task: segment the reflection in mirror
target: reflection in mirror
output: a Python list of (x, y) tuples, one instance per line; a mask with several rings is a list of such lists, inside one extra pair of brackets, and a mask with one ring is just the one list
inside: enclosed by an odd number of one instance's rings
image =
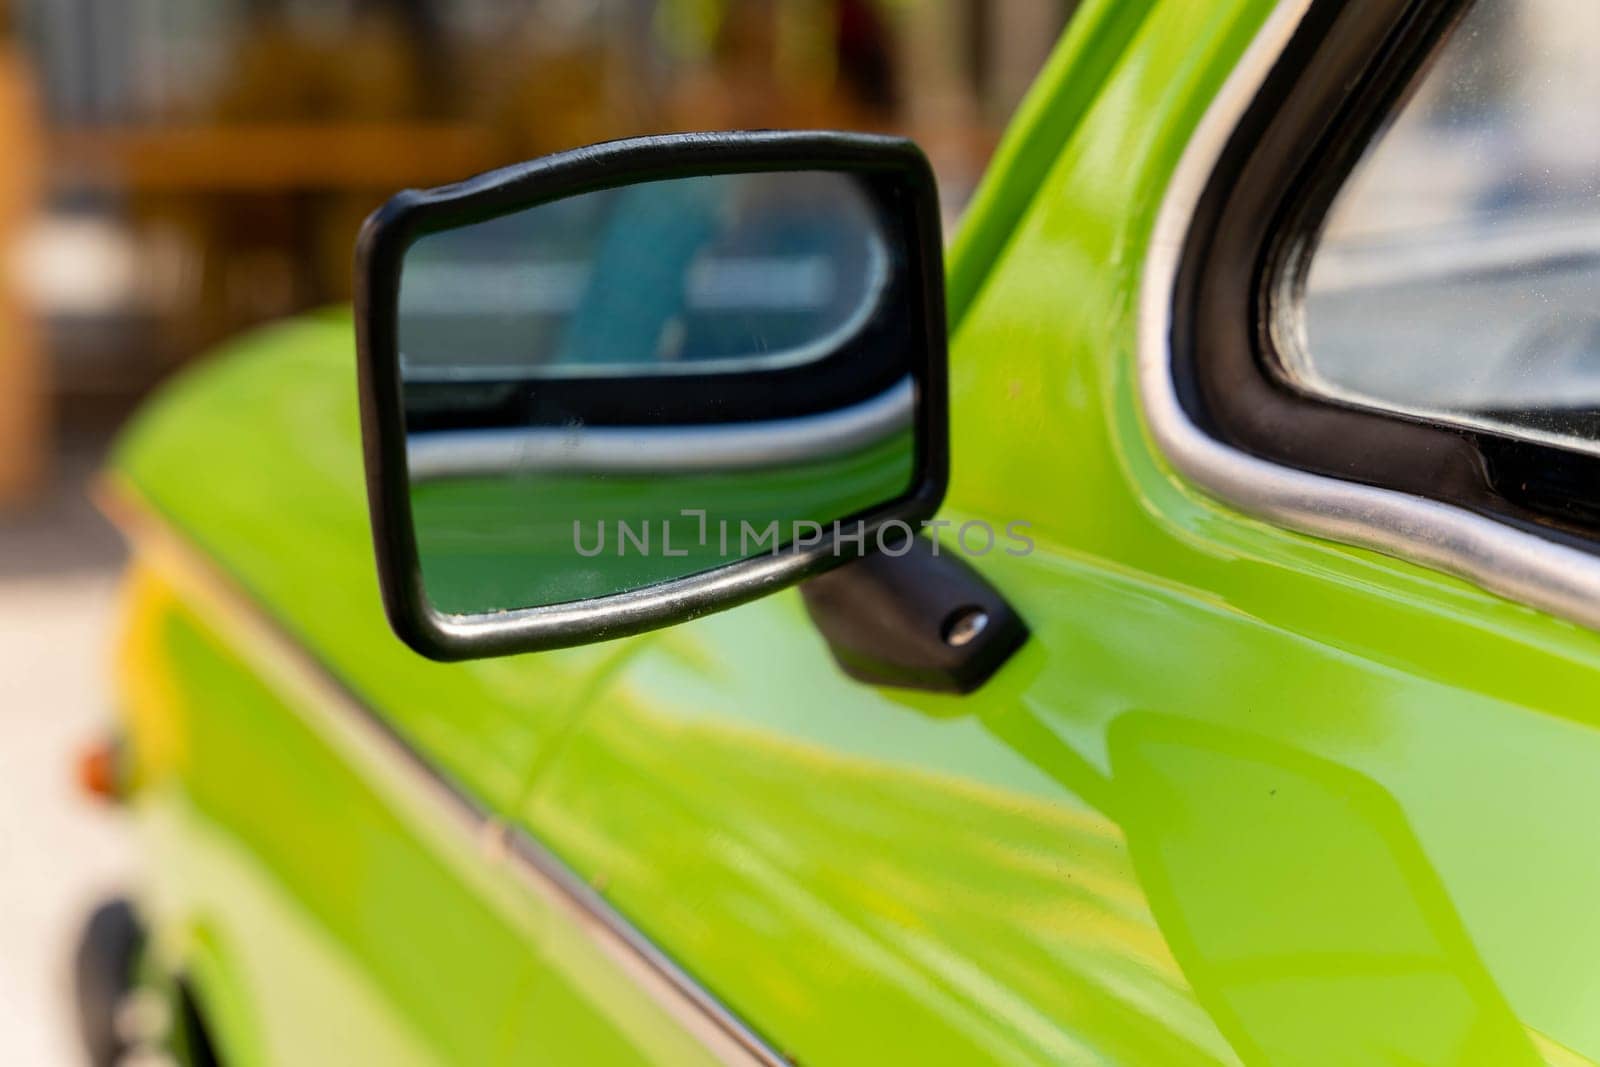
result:
[(882, 295), (886, 274), (885, 250), (867, 198), (848, 174), (808, 173), (703, 176), (601, 190), (424, 237), (408, 250), (402, 278), (402, 364), (407, 383), (610, 374), (628, 376), (751, 370), (803, 362), (826, 354), (831, 340), (857, 329)]
[(407, 249), (401, 273), (398, 334), (414, 527), (426, 596), (444, 614), (484, 614), (622, 593), (784, 548), (908, 492), (915, 475), (913, 357), (903, 256), (886, 235), (881, 205), (867, 182), (851, 174), (814, 171), (695, 176), (585, 193), (420, 238)]

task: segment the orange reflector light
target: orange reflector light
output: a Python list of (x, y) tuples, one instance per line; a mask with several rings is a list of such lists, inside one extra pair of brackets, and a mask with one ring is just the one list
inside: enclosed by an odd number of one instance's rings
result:
[(97, 800), (109, 802), (121, 801), (123, 795), (120, 768), (120, 755), (115, 741), (107, 740), (93, 744), (80, 753), (77, 768), (78, 784), (85, 794)]

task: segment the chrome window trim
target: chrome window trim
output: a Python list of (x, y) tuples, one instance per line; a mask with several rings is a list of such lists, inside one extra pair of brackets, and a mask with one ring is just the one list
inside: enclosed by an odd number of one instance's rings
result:
[(1368, 549), (1448, 572), (1500, 595), (1591, 628), (1600, 629), (1600, 558), (1456, 507), (1404, 493), (1308, 473), (1259, 458), (1217, 440), (1194, 423), (1178, 398), (1171, 341), (1174, 299), (1185, 243), (1204, 191), (1241, 122), (1315, 0), (1282, 0), (1271, 13), (1190, 137), (1164, 196), (1149, 245), (1139, 303), (1137, 373), (1140, 406), (1157, 449), (1186, 480), (1247, 514), (1294, 531)]
[(285, 696), (285, 705), (331, 747), (342, 754), (388, 801), (403, 807), (426, 830), (474, 842), (484, 870), (504, 870), (565, 920), (718, 1062), (735, 1067), (791, 1067), (791, 1063), (668, 956), (535, 836), (487, 809), (407, 741), (321, 661), (264, 611), (260, 604), (126, 482), (112, 474), (94, 486), (94, 502), (128, 540), (135, 555), (155, 565), (159, 574), (205, 610), (207, 622), (242, 642), (252, 666)]

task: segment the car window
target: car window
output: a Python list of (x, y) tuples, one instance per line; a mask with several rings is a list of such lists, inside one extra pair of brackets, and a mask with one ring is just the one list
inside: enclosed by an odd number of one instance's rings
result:
[(817, 171), (761, 175), (718, 175), (600, 190), (420, 238), (407, 253), (399, 299), (401, 357), (410, 381), (492, 381), (523, 378), (739, 373), (816, 361), (865, 324), (884, 294), (888, 249), (865, 193), (844, 173)]
[(1346, 403), (1532, 439), (1600, 454), (1600, 41), (1600, 4), (1592, 0), (1479, 0), (1468, 8), (1386, 131), (1369, 148), (1334, 203), (1305, 275), (1303, 292), (1277, 324), (1280, 370), (1300, 389)]

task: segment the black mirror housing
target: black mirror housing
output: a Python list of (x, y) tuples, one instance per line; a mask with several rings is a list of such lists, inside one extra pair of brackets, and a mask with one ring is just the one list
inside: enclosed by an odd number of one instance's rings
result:
[[(355, 289), (361, 416), (368, 494), (381, 590), (388, 618), (397, 635), (418, 652), (435, 659), (456, 660), (547, 649), (612, 638), (671, 624), (754, 599), (870, 552), (883, 537), (894, 541), (937, 512), (948, 478), (946, 330), (940, 221), (935, 179), (923, 154), (910, 140), (852, 133), (762, 131), (658, 136), (605, 143), (520, 164), (437, 189), (399, 193), (369, 218), (357, 243)], [(599, 595), (551, 603), (497, 605), (482, 611), (442, 611), (430, 598), (413, 509), (414, 441), (408, 454), (408, 416), (415, 434), (419, 416), (407, 407), (400, 343), (402, 269), (409, 249), (424, 238), (598, 191), (711, 175), (781, 175), (791, 172), (835, 172), (857, 180), (873, 201), (900, 281), (891, 292), (908, 341), (904, 372), (916, 405), (906, 417), (914, 446), (905, 491), (844, 516), (818, 539), (797, 536), (767, 552)], [(657, 382), (631, 385), (612, 376), (610, 385), (591, 383), (590, 394), (621, 398), (662, 388)], [(706, 379), (697, 395), (718, 396), (718, 381)], [(584, 382), (560, 385), (581, 398)], [(730, 390), (741, 381), (724, 376)]]

